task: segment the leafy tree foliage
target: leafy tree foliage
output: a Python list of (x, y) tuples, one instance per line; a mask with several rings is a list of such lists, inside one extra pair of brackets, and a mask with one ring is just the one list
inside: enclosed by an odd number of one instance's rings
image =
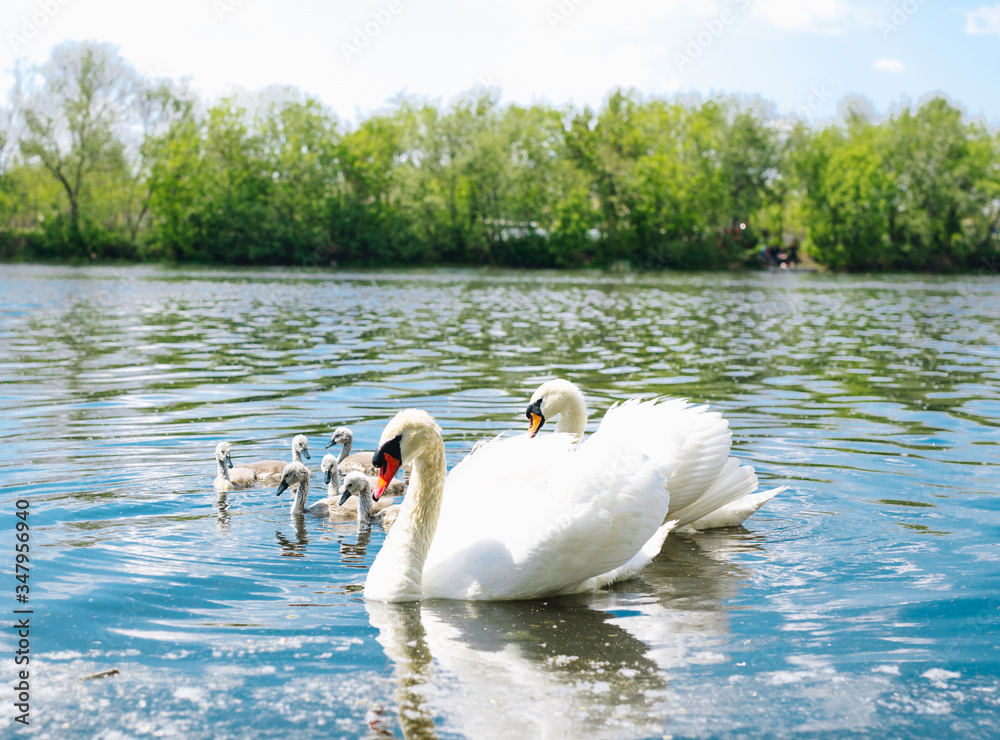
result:
[(107, 44), (61, 45), (46, 64), (20, 72), (11, 107), (0, 121), (0, 256), (9, 259), (130, 259), (243, 264), (481, 264), (552, 267), (625, 264), (640, 268), (713, 268), (754, 262), (758, 240), (770, 232), (772, 242), (796, 236), (817, 263), (843, 270), (972, 268), (996, 254), (1000, 213), (1000, 141), (987, 128), (964, 120), (960, 110), (939, 98), (876, 123), (855, 112), (841, 125), (812, 128), (775, 119), (745, 101), (717, 99), (692, 103), (645, 97), (633, 90), (614, 90), (599, 110), (499, 104), (495, 91), (475, 90), (446, 106), (407, 99), (348, 128), (317, 102), (289, 88), (219, 100), (207, 107), (168, 80), (145, 80)]
[(801, 129), (789, 140), (786, 164), (795, 181), (803, 207), (803, 227), (808, 232), (807, 249), (818, 262), (834, 268), (853, 270), (901, 269), (930, 270), (974, 267), (998, 252), (997, 231), (1000, 220), (1000, 141), (981, 125), (964, 123), (960, 111), (941, 98), (932, 99), (915, 111), (907, 110), (877, 125), (858, 114), (851, 114), (844, 128), (833, 127), (812, 133)]

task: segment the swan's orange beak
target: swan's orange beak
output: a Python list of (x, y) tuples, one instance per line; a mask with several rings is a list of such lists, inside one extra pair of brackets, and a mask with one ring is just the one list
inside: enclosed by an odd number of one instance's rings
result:
[(401, 461), (397, 458), (388, 453), (383, 453), (384, 461), (384, 465), (379, 468), (379, 472), (377, 484), (373, 494), (373, 500), (378, 501), (386, 489), (399, 467)]
[(545, 417), (542, 411), (542, 399), (540, 398), (530, 403), (526, 410), (525, 415), (529, 422), (529, 437), (534, 437), (545, 422)]

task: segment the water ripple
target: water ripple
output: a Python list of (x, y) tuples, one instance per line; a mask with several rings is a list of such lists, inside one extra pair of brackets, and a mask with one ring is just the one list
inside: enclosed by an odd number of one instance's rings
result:
[[(7, 512), (18, 497), (30, 498), (39, 725), (45, 736), (110, 735), (125, 723), (138, 734), (228, 737), (285, 735), (499, 737), (558, 735), (601, 737), (836, 734), (995, 736), (999, 693), (997, 656), (1000, 514), (996, 464), (1000, 430), (1000, 280), (783, 274), (624, 274), (431, 270), (372, 272), (3, 266), (0, 276), (0, 423)], [(385, 534), (317, 520), (292, 521), (270, 488), (217, 496), (212, 489), (214, 444), (229, 439), (236, 460), (287, 457), (293, 434), (307, 434), (316, 464), (334, 426), (351, 425), (358, 450), (373, 450), (387, 417), (402, 406), (424, 407), (440, 420), (451, 461), (484, 436), (523, 427), (524, 403), (541, 380), (568, 376), (586, 389), (594, 419), (621, 397), (671, 395), (710, 403), (730, 420), (735, 454), (756, 466), (762, 485), (792, 485), (740, 529), (671, 538), (642, 579), (593, 596), (535, 604), (437, 604), (382, 610), (365, 605), (357, 592)], [(123, 713), (80, 711), (80, 707), (122, 707)], [(117, 676), (78, 681), (115, 667)]]

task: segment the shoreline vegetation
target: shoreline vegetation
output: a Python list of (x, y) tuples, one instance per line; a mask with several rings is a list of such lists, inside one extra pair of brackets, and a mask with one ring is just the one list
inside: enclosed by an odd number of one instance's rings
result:
[(350, 127), (293, 87), (205, 102), (174, 80), (145, 78), (109, 44), (67, 41), (42, 66), (17, 66), (10, 106), (0, 110), (0, 260), (72, 263), (133, 262), (228, 265), (581, 267), (714, 269), (798, 262), (843, 271), (963, 271), (996, 265), (1000, 246), (1000, 136), (939, 96), (876, 121), (859, 101), (844, 101), (844, 122), (819, 127), (773, 116), (773, 105), (743, 99), (671, 100), (614, 90), (599, 110), (546, 105), (499, 105), (497, 90), (477, 89), (446, 105), (404, 98)]

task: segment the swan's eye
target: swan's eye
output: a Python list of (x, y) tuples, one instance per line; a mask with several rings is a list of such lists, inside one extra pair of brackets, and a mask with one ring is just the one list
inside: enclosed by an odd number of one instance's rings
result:
[(373, 465), (378, 468), (384, 470), (387, 464), (387, 456), (393, 458), (398, 464), (402, 462), (401, 449), (400, 450), (401, 435), (399, 435), (382, 445), (376, 452), (373, 457)]

